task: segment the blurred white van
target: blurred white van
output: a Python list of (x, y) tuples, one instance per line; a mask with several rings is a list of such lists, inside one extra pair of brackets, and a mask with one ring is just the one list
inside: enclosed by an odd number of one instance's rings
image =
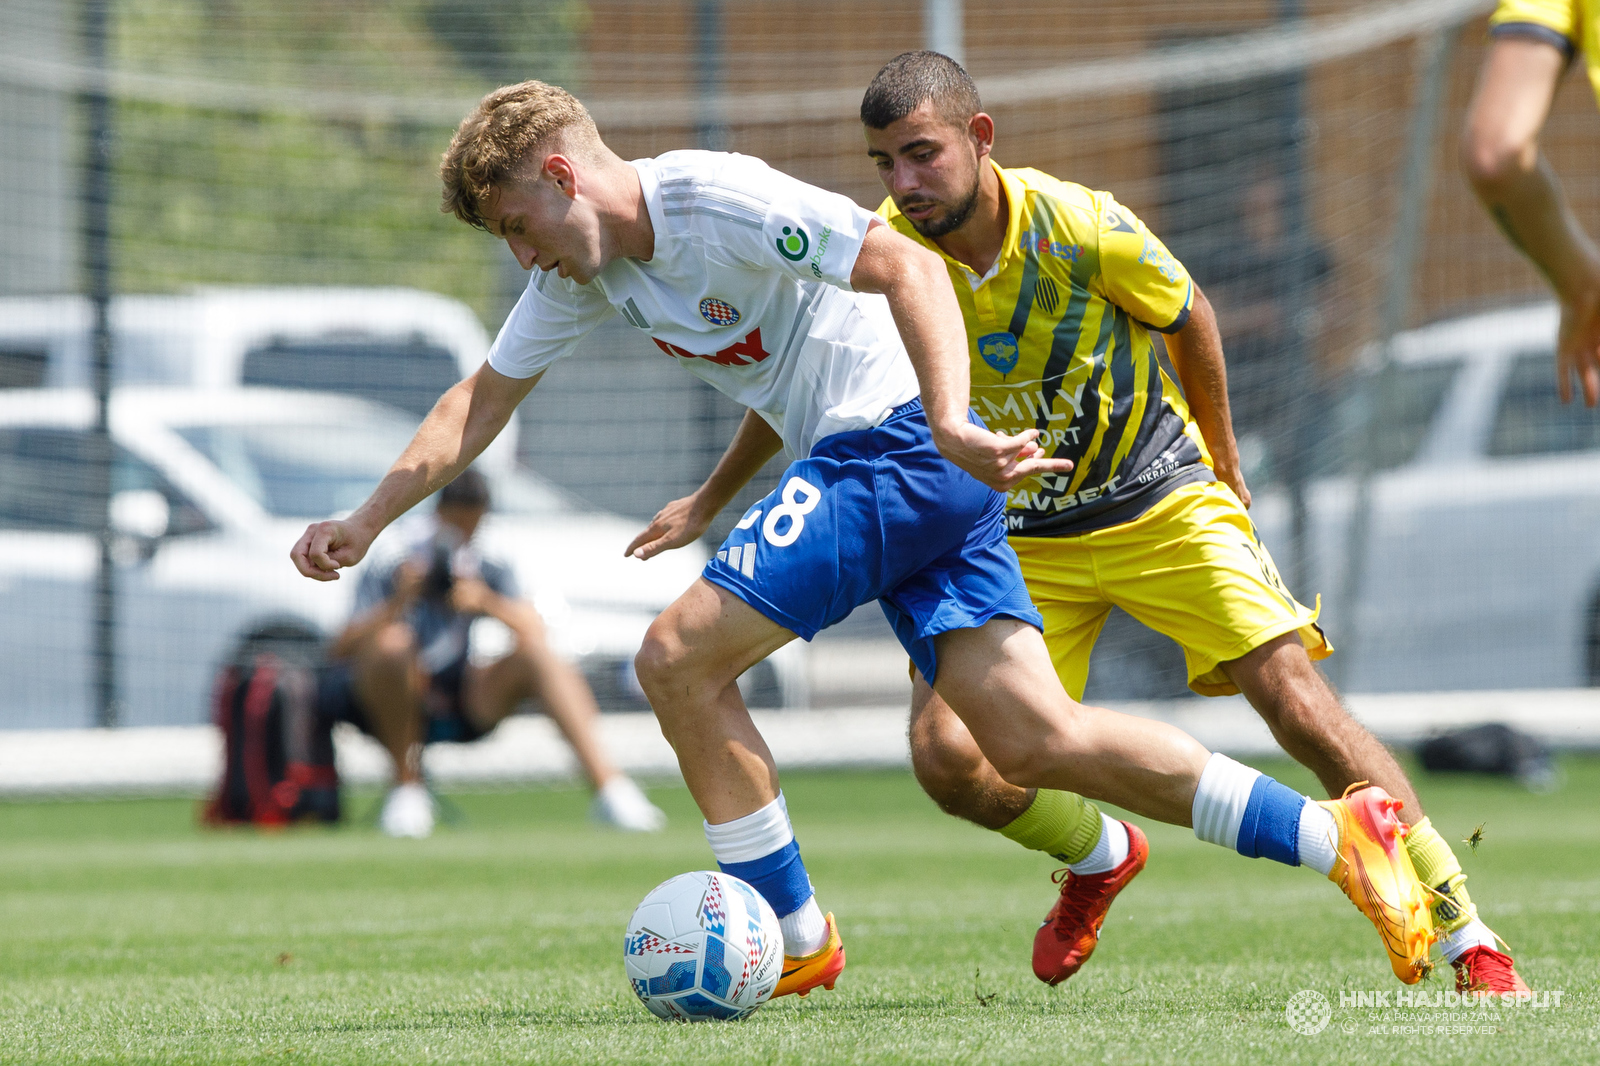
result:
[[(201, 287), (175, 295), (127, 295), (113, 298), (111, 315), (115, 349), (114, 384), (218, 388), (249, 386), (310, 389), (359, 396), (423, 417), (443, 391), (478, 368), (486, 357), (490, 339), (472, 310), (460, 301), (434, 293), (401, 287)], [(91, 305), (84, 296), (0, 297), (0, 387), (91, 388)], [(490, 461), (509, 462), (515, 454), (515, 421), (497, 443)]]
[[(352, 507), (372, 488), (441, 393), (482, 364), (490, 339), (472, 311), (457, 300), (408, 288), (200, 288), (180, 295), (117, 297), (111, 310), (117, 357), (112, 423), (118, 458), (111, 514), (123, 547), (119, 581), (124, 721), (129, 724), (185, 724), (203, 717), (211, 671), (241, 641), (263, 639), (313, 645), (344, 620), (353, 581), (320, 588), (293, 575), (286, 553), (306, 522)], [(89, 598), (96, 548), (81, 462), (91, 416), (91, 306), (82, 296), (0, 298), (0, 678), (0, 728), (89, 723)], [(496, 487), (497, 511), (483, 533), (511, 563), (549, 621), (554, 642), (579, 662), (606, 709), (648, 709), (632, 675), (631, 660), (649, 620), (691, 582), (707, 556), (699, 544), (645, 564), (621, 556), (638, 523), (584, 505), (516, 464), (515, 419), (479, 460)], [(803, 706), (806, 701), (804, 646), (796, 642), (740, 681), (755, 705)]]
[[(256, 388), (199, 390), (128, 387), (114, 395), (110, 421), (116, 453), (111, 507), (117, 542), (119, 677), (123, 725), (189, 724), (204, 719), (214, 671), (243, 643), (262, 642), (281, 652), (298, 646), (308, 654), (348, 618), (360, 567), (331, 584), (301, 579), (288, 560), (288, 550), (310, 520), (349, 511), (364, 498), (412, 435), (415, 420), (371, 402), (323, 393)], [(83, 489), (93, 398), (83, 389), (0, 389), (0, 696), (0, 728), (83, 726), (91, 723), (90, 594), (98, 561), (96, 499)], [(583, 506), (524, 469), (490, 471), (496, 505), (478, 535), (486, 551), (506, 560), (548, 621), (554, 645), (578, 664), (607, 710), (649, 710), (632, 672), (632, 659), (651, 620), (696, 579), (707, 555), (699, 544), (643, 562), (622, 555), (638, 523)], [(806, 676), (801, 647), (782, 649), (740, 679), (747, 698), (756, 706), (803, 705)]]

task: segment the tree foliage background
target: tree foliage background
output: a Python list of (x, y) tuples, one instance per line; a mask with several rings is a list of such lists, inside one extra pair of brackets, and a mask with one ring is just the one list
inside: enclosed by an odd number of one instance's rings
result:
[[(500, 311), (499, 247), (438, 210), (437, 160), (449, 141), (452, 124), (391, 117), (325, 118), (266, 103), (258, 109), (121, 101), (117, 104), (116, 227), (119, 288), (128, 292), (166, 291), (197, 283), (415, 286), (462, 298), (489, 321)], [(582, 0), (495, 0), (467, 5), (441, 0), (289, 0), (268, 5), (240, 0), (122, 0), (112, 10), (114, 63), (135, 72), (273, 88), (318, 89), (376, 99), (469, 99), (497, 85), (533, 76), (580, 89), (581, 35), (588, 11)]]

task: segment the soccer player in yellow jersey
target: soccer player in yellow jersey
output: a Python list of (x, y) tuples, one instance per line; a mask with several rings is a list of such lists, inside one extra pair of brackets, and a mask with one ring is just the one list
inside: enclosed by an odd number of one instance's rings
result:
[[(1409, 780), (1386, 749), (1348, 714), (1312, 661), (1332, 652), (1310, 610), (1287, 591), (1245, 511), (1249, 504), (1231, 426), (1222, 347), (1212, 308), (1186, 271), (1136, 216), (1111, 196), (1028, 169), (1003, 169), (990, 158), (995, 129), (964, 69), (938, 52), (912, 52), (890, 61), (873, 80), (860, 107), (869, 151), (890, 194), (879, 212), (899, 231), (943, 256), (963, 310), (969, 341), (973, 406), (996, 432), (1038, 429), (1051, 457), (1074, 461), (1071, 474), (1038, 477), (1010, 494), (1007, 511), (1010, 535), (1064, 687), (1081, 698), (1093, 643), (1114, 604), (1183, 647), (1192, 689), (1207, 696), (1244, 692), (1286, 751), (1313, 771), (1333, 796), (1368, 780), (1404, 801), (1407, 850), (1422, 882), (1435, 887), (1435, 918), (1460, 988), (1526, 988), (1468, 898), (1459, 862), (1423, 813)], [(1143, 867), (1147, 843), (1137, 828), (1104, 816), (1082, 796), (1010, 786), (985, 760), (962, 723), (919, 676), (914, 685), (911, 744), (917, 779), (942, 808), (1068, 863), (1059, 899), (1035, 938), (1034, 972), (1052, 985), (1072, 975), (1091, 953), (1111, 899)], [(1161, 369), (1151, 331), (1163, 332), (1182, 390)]]
[(1590, 83), (1600, 96), (1600, 6), (1593, 0), (1502, 0), (1491, 20), (1492, 40), (1470, 110), (1462, 143), (1462, 163), (1479, 197), (1507, 238), (1535, 263), (1555, 291), (1561, 307), (1556, 366), (1558, 391), (1563, 403), (1572, 400), (1572, 377), (1576, 374), (1588, 407), (1600, 402), (1600, 253), (1568, 205), (1553, 169), (1539, 151), (1538, 139), (1560, 82), (1579, 52), (1583, 55)]

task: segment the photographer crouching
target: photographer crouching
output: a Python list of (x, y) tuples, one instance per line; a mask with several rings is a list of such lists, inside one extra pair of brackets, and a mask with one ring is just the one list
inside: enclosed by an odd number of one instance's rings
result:
[[(387, 797), (379, 824), (391, 836), (426, 837), (435, 821), (434, 803), (421, 778), (422, 746), (433, 741), (467, 742), (484, 736), (527, 699), (537, 699), (568, 741), (595, 795), (591, 817), (626, 830), (653, 831), (664, 827), (665, 815), (610, 761), (597, 736), (598, 707), (581, 673), (551, 650), (542, 620), (532, 603), (519, 595), (509, 566), (479, 554), (472, 540), (491, 503), (487, 479), (471, 467), (439, 492), (436, 514), (412, 520), (398, 548), (370, 561), (359, 582), (353, 616), (329, 648), (336, 665), (324, 680), (322, 707), (378, 739), (394, 760), (395, 785)], [(504, 624), (515, 638), (512, 651), (480, 666), (469, 653), (472, 621), (487, 616)]]

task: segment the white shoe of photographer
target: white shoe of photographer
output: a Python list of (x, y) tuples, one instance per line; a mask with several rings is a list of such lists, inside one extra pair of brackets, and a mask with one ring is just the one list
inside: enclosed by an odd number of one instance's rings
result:
[(609, 780), (596, 794), (590, 808), (590, 817), (594, 821), (627, 831), (642, 832), (655, 832), (664, 828), (667, 821), (665, 813), (649, 801), (638, 785), (625, 775), (618, 774)]
[(434, 802), (425, 786), (417, 783), (408, 783), (396, 786), (388, 795), (380, 817), (380, 827), (384, 833), (392, 837), (409, 838), (426, 838), (432, 833), (435, 822)]

